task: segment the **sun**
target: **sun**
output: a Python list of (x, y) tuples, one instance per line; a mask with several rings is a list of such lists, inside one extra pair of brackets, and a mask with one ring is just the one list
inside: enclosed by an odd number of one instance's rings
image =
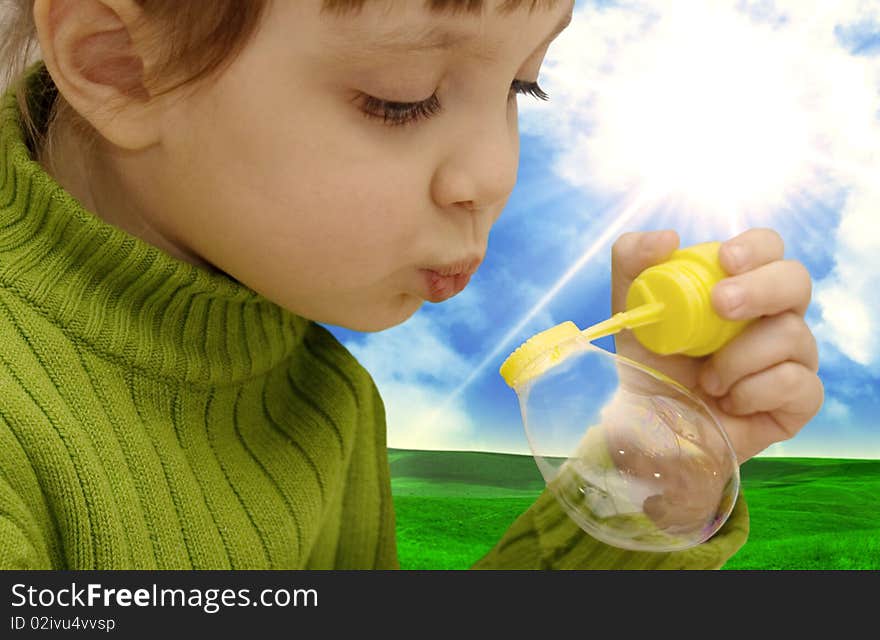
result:
[(721, 9), (717, 3), (672, 3), (669, 10), (652, 28), (652, 37), (621, 50), (614, 72), (597, 95), (596, 122), (601, 123), (590, 138), (591, 154), (602, 159), (590, 168), (594, 180), (621, 192), (648, 191), (659, 200), (674, 201), (702, 219), (768, 215), (784, 208), (793, 192), (814, 177), (816, 145), (808, 119), (809, 85), (784, 36), (768, 25), (754, 24), (746, 15)]

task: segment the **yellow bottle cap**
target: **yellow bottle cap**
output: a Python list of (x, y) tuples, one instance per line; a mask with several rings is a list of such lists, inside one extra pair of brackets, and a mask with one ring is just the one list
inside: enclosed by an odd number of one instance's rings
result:
[[(531, 337), (511, 354), (507, 358), (501, 366), (499, 372), (509, 386), (514, 388), (529, 379), (536, 377), (558, 363), (568, 350), (562, 348), (564, 343), (571, 338), (580, 334), (580, 330), (572, 321), (566, 321)], [(538, 366), (529, 368), (531, 364), (547, 353), (547, 357)]]
[(633, 334), (644, 347), (660, 355), (679, 353), (691, 356), (700, 356), (712, 353), (725, 344), (748, 324), (748, 320), (734, 321), (723, 318), (716, 313), (711, 303), (711, 290), (717, 282), (729, 276), (721, 267), (718, 256), (720, 242), (708, 242), (675, 251), (668, 260), (644, 270), (633, 282), (628, 292), (626, 306), (629, 311), (650, 303), (663, 302), (665, 310), (657, 322), (633, 328)]

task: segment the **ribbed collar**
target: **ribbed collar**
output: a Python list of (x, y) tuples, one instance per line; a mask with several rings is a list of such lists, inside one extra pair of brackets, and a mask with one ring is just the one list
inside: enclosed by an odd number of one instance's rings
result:
[[(33, 160), (24, 133), (13, 88), (8, 89), (0, 104), (0, 287), (10, 290), (39, 310), (70, 337), (87, 343), (103, 355), (155, 375), (201, 385), (225, 385), (264, 373), (285, 359), (300, 342), (309, 321), (288, 311), (223, 272), (209, 271), (178, 259), (119, 228), (109, 224), (87, 210)], [(52, 87), (44, 65), (38, 61), (26, 71), (28, 97), (37, 106), (39, 126), (43, 127)]]

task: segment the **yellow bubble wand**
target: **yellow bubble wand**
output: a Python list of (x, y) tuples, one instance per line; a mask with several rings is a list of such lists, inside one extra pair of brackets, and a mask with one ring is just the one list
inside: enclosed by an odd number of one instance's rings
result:
[[(716, 283), (729, 276), (720, 265), (718, 254), (721, 242), (713, 241), (674, 251), (666, 261), (648, 268), (636, 277), (627, 293), (626, 310), (583, 330), (570, 321), (563, 322), (532, 337), (515, 350), (501, 365), (500, 373), (510, 387), (514, 388), (560, 362), (570, 350), (565, 348), (565, 343), (578, 334), (591, 341), (629, 329), (645, 348), (660, 355), (678, 354), (701, 356), (715, 352), (744, 330), (752, 320), (728, 320), (718, 315), (711, 305), (711, 291)], [(543, 354), (549, 354), (542, 367), (528, 369)]]

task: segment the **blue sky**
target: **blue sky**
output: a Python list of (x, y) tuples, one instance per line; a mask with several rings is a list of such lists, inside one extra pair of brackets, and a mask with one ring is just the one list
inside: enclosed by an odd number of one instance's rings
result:
[[(364, 334), (326, 325), (373, 374), (386, 405), (389, 447), (529, 453), (516, 396), (497, 373), (502, 360), (526, 338), (567, 319), (584, 328), (610, 315), (610, 245), (622, 231), (676, 228), (684, 246), (709, 240), (724, 240), (750, 227), (769, 226), (779, 231), (786, 243), (786, 258), (802, 261), (813, 277), (813, 298), (806, 319), (818, 340), (826, 404), (794, 439), (771, 446), (763, 455), (880, 458), (880, 340), (871, 320), (880, 313), (880, 57), (880, 1), (843, 0), (839, 2), (699, 0), (639, 0), (620, 3), (577, 1), (573, 25), (550, 47), (539, 80), (552, 99), (545, 103), (520, 95), (521, 158), (517, 185), (491, 234), (487, 257), (465, 292), (441, 304), (426, 303), (408, 322), (383, 332)], [(544, 306), (535, 306), (579, 260), (584, 263)], [(610, 337), (596, 343), (612, 351)], [(621, 230), (602, 241), (615, 224)]]

